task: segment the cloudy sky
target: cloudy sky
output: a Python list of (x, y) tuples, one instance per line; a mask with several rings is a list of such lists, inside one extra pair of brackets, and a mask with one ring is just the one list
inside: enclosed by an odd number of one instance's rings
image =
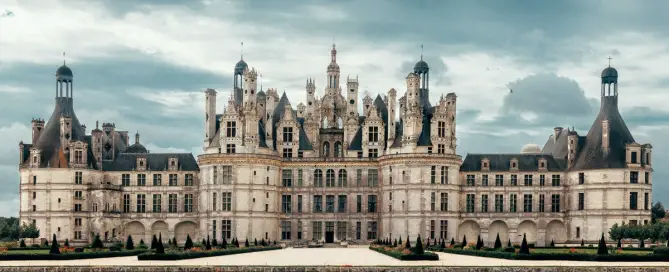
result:
[[(458, 95), (458, 153), (517, 152), (526, 142), (543, 145), (555, 126), (572, 127), (584, 135), (592, 124), (599, 107), (599, 74), (607, 65), (609, 55), (619, 72), (620, 110), (638, 143), (652, 142), (654, 149), (654, 199), (669, 202), (668, 170), (663, 167), (669, 159), (669, 147), (665, 141), (669, 136), (669, 111), (666, 107), (669, 74), (664, 66), (669, 62), (669, 26), (655, 23), (669, 12), (669, 1), (568, 0), (564, 1), (429, 1), (369, 0), (320, 1), (128, 0), (88, 1), (68, 0), (0, 0), (0, 11), (9, 10), (14, 15), (0, 17), (0, 182), (0, 216), (18, 215), (18, 142), (31, 142), (30, 121), (33, 117), (48, 118), (53, 108), (54, 71), (63, 63), (62, 51), (75, 75), (75, 108), (80, 121), (92, 129), (96, 120), (116, 123), (117, 129), (141, 132), (143, 143), (153, 152), (175, 151), (200, 153), (204, 134), (203, 89), (210, 87), (219, 90), (219, 113), (230, 94), (232, 70), (241, 53), (240, 43), (244, 42), (244, 59), (263, 74), (263, 86), (285, 91), (293, 104), (306, 99), (305, 78), (315, 78), (318, 89), (322, 94), (331, 45), (336, 40), (342, 76), (359, 76), (361, 90), (374, 95), (396, 88), (402, 93), (405, 89), (404, 78), (420, 56), (420, 45), (424, 44), (424, 58), (431, 67), (431, 101), (451, 91)], [(510, 96), (507, 85), (515, 90)]]

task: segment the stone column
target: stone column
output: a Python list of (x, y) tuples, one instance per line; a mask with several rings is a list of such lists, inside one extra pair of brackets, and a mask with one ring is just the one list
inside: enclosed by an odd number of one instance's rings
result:
[(537, 230), (537, 240), (535, 246), (540, 247), (542, 247), (546, 245), (546, 230), (545, 228), (541, 228)]

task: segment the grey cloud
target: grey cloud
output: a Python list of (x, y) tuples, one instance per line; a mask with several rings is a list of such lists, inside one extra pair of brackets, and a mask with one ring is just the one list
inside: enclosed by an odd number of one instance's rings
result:
[(508, 86), (513, 92), (506, 95), (504, 99), (502, 110), (507, 113), (512, 112), (533, 112), (540, 115), (547, 114), (565, 116), (581, 116), (590, 114), (592, 111), (591, 105), (585, 97), (584, 93), (576, 81), (564, 77), (560, 77), (553, 74), (538, 74), (531, 75), (508, 84)]
[[(440, 85), (444, 85), (446, 86), (451, 85), (451, 79), (447, 75), (449, 68), (447, 64), (441, 59), (437, 56), (429, 55), (425, 55), (423, 58), (424, 61), (428, 63), (430, 69), (429, 73), (430, 77), (430, 86)], [(416, 61), (405, 61), (401, 63), (400, 68), (396, 74), (396, 77), (405, 78), (408, 74), (413, 71)]]

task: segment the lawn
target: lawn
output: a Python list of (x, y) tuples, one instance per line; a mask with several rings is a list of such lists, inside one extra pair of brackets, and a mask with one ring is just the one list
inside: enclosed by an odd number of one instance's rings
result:
[(5, 255), (27, 254), (48, 254), (50, 250), (48, 249), (34, 249), (32, 250), (10, 250), (2, 252), (0, 254)]
[[(529, 253), (541, 253), (554, 254), (563, 253), (565, 254), (572, 253), (571, 248), (561, 248), (558, 247), (554, 248), (531, 248)], [(625, 254), (640, 255), (647, 255), (652, 253), (652, 250), (625, 250), (623, 249), (621, 253)], [(580, 253), (591, 254), (595, 255), (597, 252), (597, 248), (589, 248), (585, 249), (581, 248), (576, 248), (574, 253)], [(614, 252), (608, 251), (612, 254)]]

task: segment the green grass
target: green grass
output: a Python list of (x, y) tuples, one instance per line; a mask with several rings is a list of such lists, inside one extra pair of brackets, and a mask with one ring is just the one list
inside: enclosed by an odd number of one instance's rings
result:
[[(530, 249), (530, 253), (571, 253), (570, 248), (537, 248), (535, 249)], [(644, 250), (625, 250), (623, 249), (622, 254), (644, 255), (652, 254), (652, 250), (642, 251)], [(590, 248), (586, 249), (576, 249), (576, 252), (580, 253), (591, 254), (595, 255), (597, 252), (597, 248)], [(608, 251), (612, 254), (616, 252)]]
[(48, 249), (41, 249), (37, 250), (11, 250), (4, 252), (0, 253), (1, 254), (5, 255), (24, 254), (48, 254), (50, 250)]

